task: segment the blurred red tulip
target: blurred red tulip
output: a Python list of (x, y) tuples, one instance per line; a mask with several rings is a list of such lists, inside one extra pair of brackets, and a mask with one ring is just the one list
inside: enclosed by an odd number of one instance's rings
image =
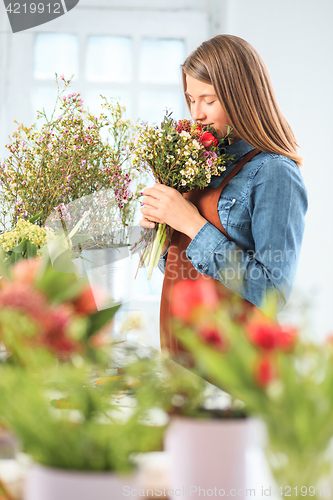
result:
[(261, 322), (250, 322), (247, 327), (250, 339), (254, 344), (266, 350), (272, 350), (276, 349), (289, 350), (293, 348), (296, 338), (296, 329), (292, 327), (281, 327), (278, 323), (268, 320), (264, 320)]
[(76, 314), (88, 315), (93, 313), (97, 311), (96, 301), (94, 297), (94, 293), (91, 287), (89, 285), (84, 288), (83, 292), (72, 302), (74, 306)]
[(224, 350), (226, 346), (225, 342), (222, 336), (222, 333), (216, 328), (215, 328), (207, 326), (199, 330), (199, 334), (203, 339), (206, 343), (220, 350)]
[(255, 374), (255, 379), (257, 384), (262, 387), (266, 387), (273, 378), (274, 376), (274, 371), (271, 362), (267, 357), (262, 357), (259, 361), (256, 367)]
[(216, 289), (212, 281), (204, 278), (200, 275), (199, 279), (192, 280), (188, 279), (180, 281), (174, 285), (171, 300), (171, 311), (173, 315), (185, 322), (189, 323), (195, 312), (196, 308), (201, 306), (208, 312), (214, 312), (219, 302), (219, 297)]

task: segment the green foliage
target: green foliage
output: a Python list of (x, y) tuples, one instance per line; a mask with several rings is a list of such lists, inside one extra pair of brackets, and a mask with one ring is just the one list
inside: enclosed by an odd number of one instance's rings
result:
[(97, 387), (92, 383), (84, 369), (62, 366), (55, 370), (44, 371), (42, 379), (8, 366), (1, 366), (0, 371), (0, 414), (4, 423), (19, 437), (25, 452), (38, 462), (49, 467), (85, 471), (114, 471), (120, 473), (128, 473), (135, 467), (130, 454), (155, 450), (161, 448), (163, 428), (147, 426), (139, 423), (143, 408), (132, 406), (123, 418), (119, 418), (121, 406), (114, 401), (122, 397), (111, 381)]
[[(0, 235), (0, 245), (5, 254), (5, 258), (10, 264), (14, 264), (24, 258), (32, 258), (38, 256), (41, 248), (46, 244), (47, 238), (51, 238), (55, 236), (51, 230), (47, 231), (47, 230), (38, 226), (27, 220), (19, 219), (15, 228), (11, 231), (6, 232)], [(31, 219), (36, 220), (40, 217), (36, 216)]]

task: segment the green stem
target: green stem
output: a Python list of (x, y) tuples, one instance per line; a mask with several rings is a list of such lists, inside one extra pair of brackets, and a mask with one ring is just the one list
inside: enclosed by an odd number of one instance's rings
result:
[(165, 223), (163, 224), (159, 224), (158, 227), (153, 243), (153, 246), (150, 257), (150, 264), (148, 274), (148, 280), (150, 280), (153, 270), (157, 265), (162, 252), (163, 245), (165, 241), (167, 234), (166, 228), (166, 224)]

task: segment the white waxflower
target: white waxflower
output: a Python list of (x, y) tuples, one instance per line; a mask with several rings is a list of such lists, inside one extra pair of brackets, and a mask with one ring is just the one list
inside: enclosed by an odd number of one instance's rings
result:
[(183, 130), (180, 134), (181, 137), (184, 138), (191, 138), (190, 134), (188, 132), (184, 131)]
[(195, 138), (193, 141), (193, 145), (195, 148), (196, 149), (201, 149), (201, 147), (197, 140)]

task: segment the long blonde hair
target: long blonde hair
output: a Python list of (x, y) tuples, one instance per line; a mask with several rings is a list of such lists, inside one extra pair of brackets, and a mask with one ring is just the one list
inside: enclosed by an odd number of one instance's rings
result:
[[(278, 107), (268, 72), (264, 62), (253, 46), (241, 38), (231, 35), (218, 35), (204, 42), (191, 54), (187, 58), (182, 66), (184, 93), (186, 89), (186, 75), (191, 76), (205, 83), (213, 85), (219, 100), (225, 111), (236, 134), (251, 145), (263, 151), (285, 155), (293, 160), (300, 166), (303, 160), (297, 153), (297, 142), (290, 126)], [(185, 94), (187, 104), (190, 109), (189, 97)]]

